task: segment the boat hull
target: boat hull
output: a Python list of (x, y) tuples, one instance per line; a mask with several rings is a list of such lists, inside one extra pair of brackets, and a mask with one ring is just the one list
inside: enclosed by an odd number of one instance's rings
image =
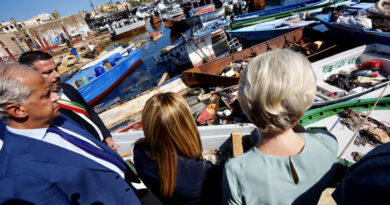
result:
[(113, 40), (117, 40), (127, 36), (133, 33), (137, 32), (141, 30), (144, 30), (146, 27), (146, 19), (142, 22), (145, 22), (139, 26), (126, 31), (120, 33), (114, 32), (111, 33), (111, 39)]
[[(296, 25), (290, 26), (285, 26), (280, 28), (276, 28), (279, 24), (286, 22), (283, 20), (275, 20), (277, 21), (272, 21), (265, 24), (261, 24), (243, 28), (235, 30), (230, 31), (226, 31), (229, 33), (234, 36), (251, 41), (258, 42), (262, 42), (276, 37), (292, 31), (298, 28), (299, 28), (310, 25), (311, 24), (316, 23), (316, 21), (298, 21), (297, 20)], [(272, 28), (266, 28), (268, 27), (274, 27)]]
[(152, 24), (156, 24), (161, 22), (161, 19), (153, 15), (151, 19), (150, 17), (150, 23)]
[(320, 4), (328, 2), (328, 0), (307, 0), (309, 1), (304, 1), (300, 3), (290, 5), (286, 6), (282, 6), (274, 8), (268, 9), (261, 11), (254, 12), (246, 14), (239, 15), (235, 17), (235, 23), (239, 22), (246, 21), (254, 19), (265, 16), (283, 12), (289, 11), (300, 8), (305, 7), (311, 7)]
[(234, 85), (238, 83), (239, 79), (238, 77), (230, 77), (217, 75), (231, 63), (238, 60), (254, 55), (259, 55), (273, 49), (282, 48), (289, 46), (293, 47), (294, 43), (298, 43), (303, 37), (314, 37), (322, 38), (329, 42), (329, 47), (323, 50), (309, 56), (308, 55), (309, 60), (322, 56), (327, 55), (331, 52), (334, 47), (331, 42), (331, 39), (318, 32), (309, 29), (299, 28), (295, 30), (283, 35), (269, 40), (238, 52), (233, 53), (227, 56), (221, 57), (197, 67), (195, 67), (184, 72), (183, 73), (183, 77), (187, 85), (223, 86), (223, 85), (227, 86)]
[(170, 28), (172, 28), (175, 22), (181, 21), (184, 17), (184, 15), (181, 15), (173, 19), (166, 19), (165, 22), (165, 27)]
[(325, 24), (326, 27), (330, 30), (344, 37), (349, 39), (353, 39), (357, 42), (365, 44), (375, 43), (379, 43), (389, 45), (390, 43), (390, 32), (369, 31), (369, 30), (364, 31), (362, 30), (354, 29), (338, 25), (329, 22), (329, 18), (328, 15), (318, 15), (317, 18), (320, 21)]
[[(89, 105), (93, 105), (97, 103), (101, 99), (107, 95), (112, 90), (142, 63), (141, 55), (139, 50), (135, 50), (130, 53), (119, 60), (116, 65), (109, 70), (105, 72), (100, 76), (94, 79), (89, 83), (78, 88), (78, 90), (83, 97)], [(91, 67), (90, 69), (93, 69), (99, 65), (99, 64)], [(79, 78), (76, 75), (75, 78)]]

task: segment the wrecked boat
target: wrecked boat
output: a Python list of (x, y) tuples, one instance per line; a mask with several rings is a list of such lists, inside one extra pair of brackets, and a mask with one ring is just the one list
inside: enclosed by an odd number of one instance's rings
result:
[(112, 90), (142, 63), (141, 55), (139, 50), (128, 49), (125, 52), (112, 54), (109, 56), (104, 56), (93, 62), (96, 63), (77, 74), (67, 81), (66, 82), (77, 88), (80, 93), (84, 98), (89, 105), (93, 105), (110, 93)]

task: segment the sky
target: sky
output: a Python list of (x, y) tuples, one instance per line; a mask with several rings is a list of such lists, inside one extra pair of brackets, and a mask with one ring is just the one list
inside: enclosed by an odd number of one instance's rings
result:
[[(56, 10), (58, 11), (61, 17), (69, 16), (69, 15), (77, 13), (82, 10), (86, 11), (90, 11), (91, 9), (89, 0), (0, 0), (0, 22), (6, 21), (10, 22), (10, 18), (14, 17), (16, 21), (23, 20), (27, 20), (33, 17), (42, 13), (42, 12), (51, 14)], [(95, 6), (100, 5), (105, 3), (109, 3), (109, 0), (92, 0), (92, 2)], [(120, 0), (113, 0), (114, 3)]]

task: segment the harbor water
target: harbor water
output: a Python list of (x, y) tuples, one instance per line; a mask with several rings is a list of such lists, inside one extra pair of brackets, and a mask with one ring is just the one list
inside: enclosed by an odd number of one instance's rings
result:
[[(159, 63), (155, 60), (160, 60), (161, 49), (171, 45), (176, 45), (182, 43), (182, 38), (177, 37), (181, 34), (165, 27), (164, 22), (152, 26), (148, 21), (145, 29), (132, 34), (126, 37), (111, 42), (108, 46), (112, 44), (119, 43), (137, 42), (144, 40), (148, 41), (139, 48), (141, 54), (143, 63), (134, 71), (128, 76), (116, 87), (95, 106), (96, 111), (100, 112), (117, 103), (123, 102), (133, 98), (137, 95), (157, 85), (157, 84), (165, 71), (165, 67), (157, 64)], [(162, 31), (162, 35), (155, 43), (147, 38), (149, 34), (156, 31)], [(185, 35), (189, 35), (190, 30), (186, 30)]]

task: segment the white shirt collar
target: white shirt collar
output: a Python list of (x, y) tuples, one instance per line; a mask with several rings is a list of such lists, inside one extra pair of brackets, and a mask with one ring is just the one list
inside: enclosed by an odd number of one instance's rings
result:
[(39, 140), (43, 140), (44, 137), (48, 128), (44, 128), (30, 129), (18, 129), (12, 128), (7, 125), (6, 127), (8, 131), (9, 131), (15, 134), (21, 135), (35, 139)]

